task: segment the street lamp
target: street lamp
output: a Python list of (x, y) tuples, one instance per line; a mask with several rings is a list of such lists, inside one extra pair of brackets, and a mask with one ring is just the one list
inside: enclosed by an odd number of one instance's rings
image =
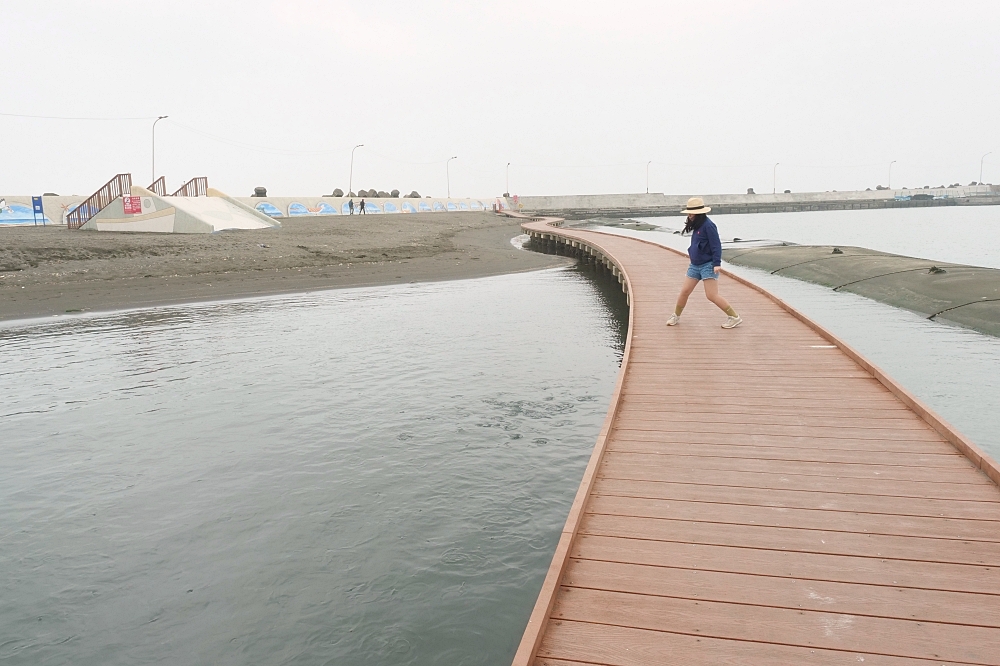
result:
[(887, 189), (891, 190), (891, 177), (892, 165), (897, 161), (895, 160), (894, 160), (889, 163), (888, 185)]
[(353, 167), (354, 151), (359, 147), (363, 147), (364, 144), (359, 144), (352, 148), (350, 168), (348, 196), (353, 196), (353, 189), (352, 185), (353, 181)]
[(781, 163), (775, 163), (774, 167), (773, 168), (773, 187), (772, 194), (776, 194), (776, 172), (777, 166)]
[(646, 194), (649, 194), (649, 167), (651, 163), (651, 160), (647, 162), (646, 169)]
[(451, 156), (446, 162), (446, 167), (447, 189), (447, 195), (450, 199), (450, 170), (449, 172), (450, 161), (457, 158), (457, 156)]
[(156, 125), (160, 120), (168, 118), (168, 116), (164, 115), (156, 118), (154, 121), (152, 128), (152, 177), (151, 182), (156, 182), (155, 169), (155, 129)]
[(509, 168), (512, 162), (508, 162), (506, 166), (506, 185), (505, 196), (509, 196), (510, 191), (509, 184)]
[(982, 185), (983, 163), (985, 157), (993, 153), (990, 151), (982, 156), (981, 161), (980, 173), (979, 178), (979, 184)]

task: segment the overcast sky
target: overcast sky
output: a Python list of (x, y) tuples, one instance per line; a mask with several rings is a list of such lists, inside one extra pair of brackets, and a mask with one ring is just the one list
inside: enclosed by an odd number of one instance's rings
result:
[(141, 119), (137, 120), (57, 120), (0, 116), (0, 194), (89, 194), (117, 172), (131, 172), (138, 185), (151, 181), (151, 118), (169, 114), (157, 127), (157, 170), (173, 189), (190, 176), (207, 175), (211, 185), (233, 195), (248, 195), (260, 184), (272, 195), (318, 195), (348, 187), (351, 149), (356, 143), (353, 186), (444, 196), (449, 156), (452, 196), (492, 196), (503, 192), (508, 161), (512, 194), (645, 192), (648, 160), (650, 191), (672, 193), (771, 192), (776, 161), (778, 191), (845, 190), (886, 185), (892, 159), (892, 185), (912, 187), (978, 180), (981, 156), (988, 151), (983, 179), (1000, 183), (1000, 2), (770, 1), (463, 2), (444, 0), (156, 0), (0, 0), (0, 114)]

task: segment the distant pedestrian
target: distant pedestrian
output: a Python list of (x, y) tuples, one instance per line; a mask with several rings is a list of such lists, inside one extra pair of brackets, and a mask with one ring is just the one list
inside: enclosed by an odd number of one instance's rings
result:
[(689, 251), (690, 265), (676, 303), (674, 314), (665, 323), (670, 327), (678, 324), (682, 312), (699, 281), (703, 282), (706, 298), (726, 313), (728, 318), (721, 328), (730, 329), (739, 326), (742, 322), (741, 318), (727, 301), (719, 294), (718, 277), (721, 270), (722, 249), (717, 227), (706, 215), (712, 209), (704, 205), (702, 197), (689, 198), (686, 208), (680, 212), (687, 213), (687, 220), (682, 234), (690, 231), (692, 235)]
[(355, 206), (354, 205), (353, 199), (349, 199), (348, 205), (349, 207), (349, 215), (353, 215)]
[(359, 206), (359, 214), (366, 215), (366, 207), (365, 200), (361, 198)]

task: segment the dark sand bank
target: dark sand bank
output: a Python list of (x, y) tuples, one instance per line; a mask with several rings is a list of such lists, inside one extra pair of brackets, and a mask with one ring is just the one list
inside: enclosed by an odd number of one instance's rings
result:
[(102, 310), (301, 291), (478, 277), (565, 265), (569, 259), (517, 250), (509, 240), (520, 233), (519, 224), (489, 213), (426, 214), (282, 218), (282, 229), (226, 232), (210, 235), (150, 234), (69, 231), (62, 227), (0, 228), (0, 319), (13, 319), (81, 311)]
[(945, 320), (992, 335), (1000, 336), (1000, 270), (939, 262), (896, 255), (855, 247), (837, 247), (843, 253), (835, 253), (833, 246), (791, 246), (728, 248), (723, 251), (724, 259), (734, 264), (761, 269), (782, 276), (791, 277), (858, 294), (884, 303), (914, 311), (937, 320)]

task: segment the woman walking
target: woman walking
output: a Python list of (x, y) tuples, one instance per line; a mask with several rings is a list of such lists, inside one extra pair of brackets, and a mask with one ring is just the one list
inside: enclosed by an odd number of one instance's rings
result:
[(687, 219), (683, 233), (691, 232), (692, 236), (689, 249), (690, 265), (676, 303), (674, 314), (665, 322), (669, 326), (678, 325), (682, 311), (699, 281), (703, 282), (706, 297), (729, 316), (722, 328), (729, 329), (739, 326), (743, 321), (726, 299), (719, 294), (718, 277), (721, 270), (722, 249), (717, 227), (706, 215), (712, 209), (704, 205), (702, 197), (689, 198), (686, 208), (682, 212), (687, 214)]

